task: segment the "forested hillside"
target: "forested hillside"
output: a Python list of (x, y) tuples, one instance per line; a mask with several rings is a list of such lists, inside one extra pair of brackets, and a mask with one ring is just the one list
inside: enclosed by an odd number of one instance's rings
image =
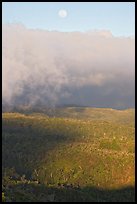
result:
[(3, 201), (9, 202), (48, 202), (61, 202), (65, 201), (68, 202), (79, 201), (86, 202), (90, 201), (101, 202), (110, 202), (114, 201), (118, 202), (134, 201), (134, 189), (135, 171), (134, 167), (135, 153), (134, 141), (135, 143), (134, 126), (134, 110), (120, 110), (106, 109), (80, 108), (60, 108), (53, 111), (33, 112), (28, 110), (21, 113), (3, 113), (2, 118), (2, 175), (3, 179), (2, 188), (2, 197)]

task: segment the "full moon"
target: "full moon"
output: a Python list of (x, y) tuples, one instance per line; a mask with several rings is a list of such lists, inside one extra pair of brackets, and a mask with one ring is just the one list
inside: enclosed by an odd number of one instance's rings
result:
[(61, 10), (59, 10), (58, 15), (62, 18), (68, 17), (67, 16), (67, 11), (63, 9)]

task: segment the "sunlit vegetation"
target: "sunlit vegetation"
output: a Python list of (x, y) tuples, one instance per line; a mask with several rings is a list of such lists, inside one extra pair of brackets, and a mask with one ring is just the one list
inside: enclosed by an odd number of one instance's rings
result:
[(48, 112), (38, 113), (31, 112), (17, 113), (3, 113), (2, 128), (2, 174), (3, 178), (2, 189), (2, 198), (3, 202), (27, 202), (46, 202), (81, 201), (85, 202), (90, 201), (100, 202), (123, 201), (134, 201), (134, 183), (135, 177), (134, 162), (135, 158), (134, 135), (134, 110), (126, 110), (120, 111), (108, 109), (72, 108), (65, 108), (60, 111), (57, 108), (53, 115)]

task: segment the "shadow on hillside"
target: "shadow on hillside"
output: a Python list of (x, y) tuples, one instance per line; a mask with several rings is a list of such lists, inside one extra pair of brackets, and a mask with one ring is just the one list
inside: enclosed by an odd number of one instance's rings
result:
[(83, 187), (85, 188), (75, 187), (70, 185), (68, 186), (51, 187), (47, 187), (44, 185), (38, 184), (34, 184), (30, 183), (32, 184), (17, 184), (12, 186), (5, 191), (6, 201), (17, 202), (135, 202), (135, 191), (134, 187), (129, 186), (124, 188), (113, 190), (106, 190), (94, 187)]
[[(16, 127), (13, 122), (9, 125), (3, 123), (3, 139), (2, 143), (3, 153), (2, 158), (3, 162), (3, 166), (8, 168), (15, 167), (16, 170), (20, 175), (25, 174), (26, 178), (30, 179), (33, 172), (44, 160), (45, 162), (48, 157), (49, 152), (60, 145), (68, 143), (72, 143), (79, 140), (78, 136), (80, 133), (72, 125), (72, 129), (66, 129), (68, 133), (61, 131), (57, 131), (57, 128), (54, 128), (53, 131), (49, 131), (43, 130), (43, 126), (34, 126), (28, 123), (24, 125), (22, 122), (18, 122)], [(94, 187), (86, 187), (82, 188), (78, 187), (74, 187), (71, 185), (67, 186), (63, 185), (59, 185), (58, 187), (45, 187), (45, 185), (33, 183), (19, 184), (13, 185), (6, 187), (5, 194), (7, 201), (16, 202), (135, 202), (135, 193), (134, 187), (128, 187), (120, 189), (106, 190)], [(64, 123), (63, 126), (68, 125)], [(61, 126), (61, 123), (57, 124)]]
[[(29, 122), (25, 124), (24, 125), (22, 121), (17, 122), (15, 121), (5, 123), (5, 121), (3, 121), (2, 130), (3, 134), (2, 139), (2, 166), (5, 168), (10, 168), (14, 167), (19, 175), (25, 174), (29, 180), (31, 176), (33, 171), (39, 166), (40, 162), (46, 161), (50, 152), (60, 145), (70, 144), (77, 141), (77, 142), (81, 140), (83, 138), (81, 138), (79, 129), (75, 129), (75, 126), (71, 128), (71, 124), (70, 126), (66, 119), (63, 124), (59, 123), (58, 126), (66, 126), (61, 129), (62, 130), (58, 130), (57, 123), (54, 128), (51, 126), (55, 123), (52, 123), (50, 128), (46, 130), (46, 128), (44, 129), (42, 125), (38, 123), (39, 124), (32, 124), (28, 121)], [(55, 122), (56, 124), (56, 120), (55, 118)]]

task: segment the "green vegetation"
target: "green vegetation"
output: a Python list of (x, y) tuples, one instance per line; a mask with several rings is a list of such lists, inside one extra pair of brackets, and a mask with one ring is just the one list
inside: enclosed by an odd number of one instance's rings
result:
[[(92, 201), (96, 202), (127, 201), (134, 201), (134, 182), (135, 178), (134, 165), (134, 140), (134, 110), (125, 110), (121, 111), (108, 109), (78, 108), (55, 109), (53, 115), (48, 112), (38, 113), (27, 112), (21, 113), (3, 113), (2, 136), (2, 174), (3, 178), (2, 191), (2, 198), (3, 202), (44, 202), (48, 201), (53, 202), (61, 202), (65, 201), (70, 202), (77, 201), (88, 202)], [(71, 113), (69, 116), (69, 110)]]

